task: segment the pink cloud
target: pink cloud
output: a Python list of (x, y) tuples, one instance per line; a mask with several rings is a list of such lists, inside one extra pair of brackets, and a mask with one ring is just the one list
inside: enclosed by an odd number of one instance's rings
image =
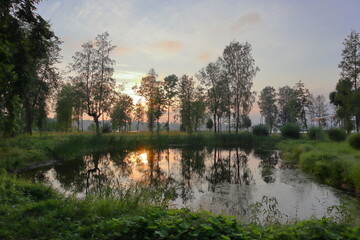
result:
[(239, 17), (234, 26), (233, 24), (232, 30), (238, 30), (249, 25), (253, 25), (262, 23), (263, 21), (259, 13), (253, 12), (249, 12), (251, 13), (247, 13)]
[(209, 53), (203, 53), (199, 55), (198, 54), (197, 59), (198, 61), (205, 62), (209, 61), (211, 56), (210, 55)]
[(159, 41), (152, 44), (149, 46), (152, 48), (163, 51), (168, 53), (172, 53), (179, 52), (183, 47), (183, 43), (178, 41), (164, 40), (160, 41)]

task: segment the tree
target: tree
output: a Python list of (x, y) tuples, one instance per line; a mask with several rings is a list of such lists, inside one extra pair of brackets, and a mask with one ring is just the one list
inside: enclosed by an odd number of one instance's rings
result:
[(293, 89), (294, 93), (294, 99), (296, 102), (295, 108), (298, 114), (298, 122), (300, 122), (304, 127), (306, 129), (308, 128), (307, 121), (307, 111), (311, 103), (311, 95), (308, 89), (306, 88), (305, 88), (304, 84), (301, 80), (297, 83), (296, 83)]
[(100, 135), (99, 118), (102, 114), (109, 112), (114, 101), (115, 97), (115, 81), (112, 77), (114, 71), (113, 66), (115, 61), (110, 58), (110, 53), (117, 47), (110, 44), (109, 35), (106, 31), (105, 33), (101, 34), (96, 37), (95, 42), (91, 41), (83, 44), (81, 52), (76, 52), (73, 57), (74, 61), (71, 68), (76, 71), (79, 75), (77, 76), (85, 80), (81, 81), (84, 83), (86, 96), (87, 114), (92, 117), (95, 123), (97, 135)]
[[(357, 91), (359, 87), (360, 79), (360, 44), (359, 33), (354, 30), (352, 30), (348, 37), (343, 41), (344, 48), (342, 52), (342, 59), (338, 67), (342, 69), (340, 74), (342, 80), (348, 79), (351, 84), (351, 91)], [(355, 116), (355, 120), (356, 130), (359, 131), (360, 121), (360, 112), (357, 106), (360, 106), (360, 100), (353, 97), (349, 98), (353, 98), (352, 105), (357, 109), (348, 114)]]
[(0, 2), (0, 55), (1, 59), (0, 68), (0, 102), (2, 102), (0, 112), (3, 119), (3, 128), (6, 135), (14, 136), (17, 130), (18, 114), (21, 104), (24, 109), (25, 131), (31, 134), (34, 118), (39, 128), (42, 128), (43, 121), (46, 117), (46, 101), (49, 96), (56, 85), (58, 78), (58, 74), (54, 64), (59, 62), (60, 41), (51, 29), (49, 23), (44, 20), (41, 16), (35, 13), (37, 0), (11, 0)]
[(129, 96), (125, 94), (121, 94), (118, 98), (114, 107), (110, 115), (113, 129), (118, 129), (120, 133), (121, 129), (123, 129), (123, 131), (125, 131), (127, 125), (131, 124), (131, 115), (133, 111), (133, 99)]
[(294, 112), (296, 101), (295, 103), (293, 89), (288, 86), (285, 86), (278, 89), (278, 99), (277, 103), (278, 113), (278, 122), (281, 126), (289, 122), (295, 123), (297, 117), (295, 112)]
[(159, 120), (163, 112), (164, 101), (163, 98), (162, 89), (161, 91), (162, 83), (157, 80), (158, 75), (153, 68), (149, 70), (148, 76), (142, 78), (140, 86), (136, 86), (133, 88), (137, 94), (145, 98), (147, 105), (147, 109), (146, 113), (147, 117), (149, 131), (153, 133), (155, 121), (157, 120), (158, 124), (159, 125)]
[[(315, 98), (312, 94), (311, 97), (311, 102), (308, 110), (310, 119), (318, 118), (323, 117), (328, 115), (328, 107), (324, 96), (322, 95), (317, 95)], [(324, 120), (323, 122), (319, 122), (319, 124), (325, 124)]]
[(252, 107), (252, 103), (254, 102), (254, 92), (251, 92), (251, 88), (253, 84), (252, 81), (259, 69), (256, 65), (251, 53), (251, 45), (246, 42), (242, 44), (234, 41), (229, 44), (224, 50), (223, 55), (224, 60), (230, 87), (233, 98), (232, 106), (234, 117), (235, 124), (235, 128), (236, 134), (241, 126), (241, 120), (243, 116), (247, 115), (250, 111)]
[(206, 123), (206, 128), (210, 130), (213, 128), (214, 124), (213, 125), (213, 120), (210, 118), (209, 117)]
[(167, 121), (167, 126), (166, 124), (167, 131), (169, 131), (170, 117), (170, 113), (171, 105), (174, 103), (176, 95), (177, 95), (177, 88), (178, 78), (177, 76), (173, 74), (174, 75), (170, 75), (164, 78), (163, 91), (164, 95), (164, 99), (167, 109), (168, 116)]
[(277, 106), (276, 91), (273, 87), (269, 86), (266, 86), (260, 93), (258, 104), (260, 109), (260, 113), (264, 116), (265, 120), (265, 126), (266, 124), (269, 128), (270, 134), (276, 122), (277, 118), (278, 111)]
[(248, 129), (252, 126), (252, 122), (250, 118), (248, 117), (250, 116), (244, 116), (242, 120), (243, 123), (242, 124), (243, 127), (247, 129), (248, 132), (250, 130)]
[(80, 131), (80, 120), (81, 122), (81, 127), (83, 132), (83, 115), (87, 108), (86, 88), (85, 87), (84, 79), (80, 77), (73, 77), (75, 78), (71, 78), (71, 82), (74, 89), (74, 97), (73, 116), (73, 120), (76, 121), (78, 131)]
[(186, 76), (188, 75), (183, 75), (180, 79), (178, 86), (178, 93), (180, 108), (180, 117), (181, 123), (180, 130), (183, 131), (189, 132), (191, 133), (194, 129), (194, 123), (192, 117), (192, 111), (193, 103), (195, 99), (195, 82), (192, 77)]
[(145, 110), (143, 105), (142, 105), (140, 101), (135, 105), (134, 112), (134, 120), (137, 121), (137, 131), (139, 131), (139, 127), (140, 121), (143, 121), (144, 119)]
[(72, 111), (74, 104), (74, 91), (73, 87), (69, 84), (64, 84), (61, 88), (57, 96), (56, 107), (55, 111), (56, 109), (57, 128), (58, 130), (67, 132), (71, 128), (72, 122)]

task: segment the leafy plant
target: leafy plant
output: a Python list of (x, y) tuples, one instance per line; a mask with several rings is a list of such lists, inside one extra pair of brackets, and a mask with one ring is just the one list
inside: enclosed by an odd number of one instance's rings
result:
[(308, 130), (308, 135), (309, 139), (314, 140), (325, 140), (325, 135), (323, 129), (319, 127), (310, 127)]
[(333, 129), (328, 129), (327, 131), (328, 137), (329, 135), (330, 140), (338, 142), (341, 141), (345, 141), (345, 140), (347, 136), (346, 131), (344, 129), (336, 128), (331, 128)]
[(350, 135), (348, 139), (348, 141), (349, 145), (355, 149), (356, 149), (360, 150), (360, 133), (356, 133), (351, 135)]
[(269, 135), (269, 131), (268, 127), (262, 124), (258, 125), (255, 125), (252, 129), (252, 133), (257, 136), (267, 136)]

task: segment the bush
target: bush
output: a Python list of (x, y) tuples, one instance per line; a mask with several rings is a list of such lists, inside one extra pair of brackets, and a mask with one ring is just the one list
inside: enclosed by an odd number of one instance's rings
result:
[(355, 149), (356, 149), (360, 150), (360, 133), (356, 133), (351, 135), (350, 135), (348, 139), (348, 141), (349, 145)]
[(300, 126), (296, 124), (290, 123), (286, 123), (280, 128), (281, 134), (283, 137), (288, 138), (296, 139), (300, 138)]
[(110, 124), (108, 123), (104, 123), (102, 130), (102, 133), (111, 133), (112, 132), (112, 128)]
[(308, 135), (309, 139), (314, 140), (324, 140), (325, 138), (324, 132), (322, 128), (318, 127), (310, 127), (308, 130)]
[(262, 124), (258, 125), (255, 125), (252, 130), (252, 133), (257, 136), (268, 136), (269, 134), (269, 129), (267, 128), (268, 127)]
[(327, 133), (330, 139), (330, 140), (339, 142), (340, 141), (345, 141), (345, 140), (347, 136), (346, 131), (343, 129), (338, 128), (335, 128), (327, 130)]

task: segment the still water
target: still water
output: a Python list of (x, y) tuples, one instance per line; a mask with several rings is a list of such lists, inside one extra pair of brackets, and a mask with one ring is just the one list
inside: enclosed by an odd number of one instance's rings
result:
[(228, 149), (210, 148), (195, 149), (191, 148), (181, 148), (164, 150), (142, 149), (135, 151), (128, 151), (101, 153), (85, 155), (77, 159), (65, 161), (54, 165), (27, 172), (26, 176), (34, 181), (46, 183), (66, 194), (74, 194), (79, 197), (84, 197), (88, 191), (102, 185), (116, 181), (122, 183), (132, 183), (139, 182), (151, 186), (158, 187), (177, 186), (177, 198), (171, 202), (171, 207), (178, 208), (186, 207), (195, 210), (204, 210), (219, 214), (231, 215), (243, 220), (249, 218), (251, 207), (254, 203), (262, 201), (263, 197), (276, 198), (278, 203), (277, 208), (287, 219), (307, 219), (311, 217), (321, 218), (328, 215), (327, 210), (330, 206), (339, 205), (341, 201), (350, 202), (357, 202), (357, 200), (333, 188), (319, 184), (310, 177), (292, 166), (281, 160), (278, 151), (266, 151), (254, 150), (244, 151), (239, 148)]

